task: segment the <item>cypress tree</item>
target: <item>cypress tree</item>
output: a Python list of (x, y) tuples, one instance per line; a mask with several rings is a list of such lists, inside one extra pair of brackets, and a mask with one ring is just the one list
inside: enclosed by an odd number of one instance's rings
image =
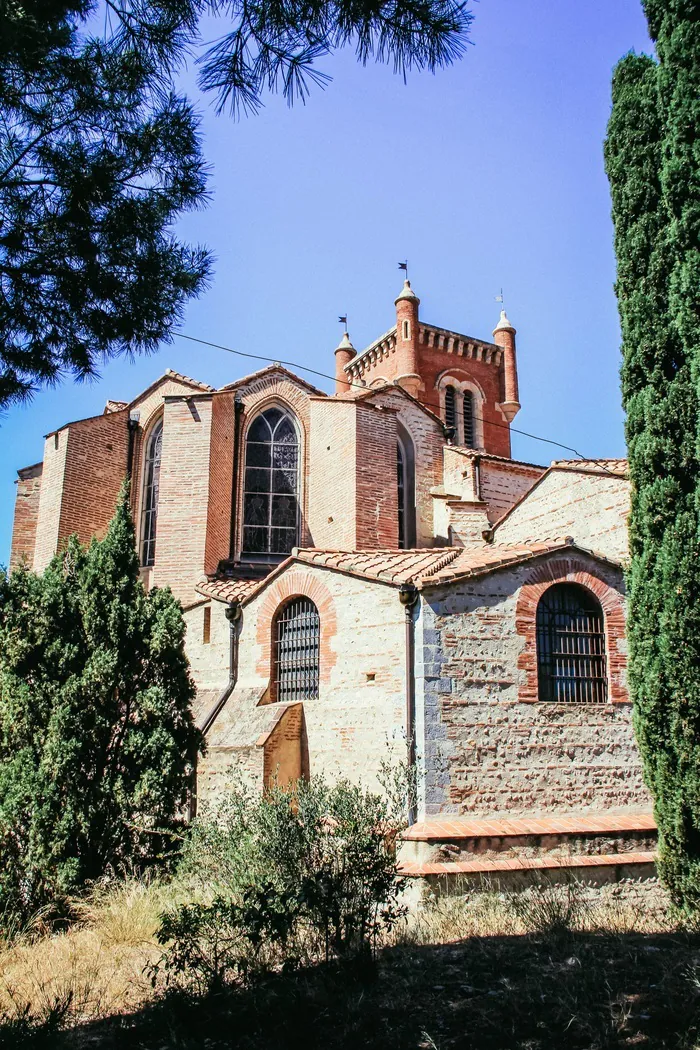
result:
[(629, 670), (636, 733), (659, 828), (659, 870), (678, 905), (690, 909), (700, 906), (700, 465), (700, 415), (698, 408), (700, 345), (698, 322), (698, 234), (700, 230), (699, 158), (697, 144), (700, 56), (700, 5), (694, 0), (647, 0), (645, 7), (659, 59), (629, 54), (619, 63), (613, 78), (613, 105), (605, 151), (612, 196), (617, 262), (617, 291), (623, 339), (622, 390), (632, 486), (629, 585)]
[(190, 713), (194, 690), (184, 651), (184, 624), (179, 605), (167, 589), (145, 593), (139, 579), (133, 527), (127, 502), (123, 497), (105, 538), (84, 550), (74, 538), (40, 576), (21, 568), (0, 580), (0, 904), (23, 915), (124, 864), (138, 869), (153, 862), (168, 843), (187, 799), (194, 758), (202, 740)]

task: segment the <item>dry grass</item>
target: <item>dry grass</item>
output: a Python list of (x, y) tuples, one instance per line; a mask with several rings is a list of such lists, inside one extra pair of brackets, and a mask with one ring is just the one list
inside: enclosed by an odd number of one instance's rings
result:
[(155, 935), (159, 914), (167, 904), (169, 892), (161, 885), (131, 880), (110, 887), (99, 889), (89, 898), (75, 903), (76, 923), (64, 932), (52, 933), (46, 929), (40, 915), (28, 929), (0, 944), (0, 1014), (12, 1020), (29, 1015), (42, 1022), (59, 1011), (71, 1024), (137, 1008), (153, 996), (153, 991), (143, 969), (157, 954)]
[[(32, 1032), (52, 1031), (49, 1039), (34, 1045), (59, 1050), (112, 1050), (131, 1046), (152, 1050), (238, 1047), (242, 1050), (356, 1050), (460, 1050), (466, 1048), (541, 1050), (603, 1050), (608, 1047), (666, 1047), (685, 1050), (700, 1048), (700, 935), (679, 929), (669, 914), (666, 897), (655, 882), (618, 884), (597, 889), (579, 884), (533, 888), (517, 894), (490, 889), (453, 896), (433, 896), (414, 909), (406, 925), (381, 954), (378, 974), (356, 974), (317, 967), (293, 975), (273, 977), (256, 987), (211, 1000), (164, 999), (142, 972), (160, 951), (153, 940), (159, 913), (185, 891), (132, 881), (99, 892), (81, 905), (79, 922), (66, 933), (49, 934), (38, 925), (0, 948), (0, 1013), (5, 1012), (7, 1037), (0, 1028), (0, 1047), (32, 1045), (27, 1016), (42, 1022)], [(18, 1040), (11, 1043), (13, 1018)]]

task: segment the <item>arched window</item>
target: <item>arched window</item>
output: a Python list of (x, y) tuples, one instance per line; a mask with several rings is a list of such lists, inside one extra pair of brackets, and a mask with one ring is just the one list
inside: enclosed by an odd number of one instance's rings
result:
[(405, 524), (405, 458), (401, 443), (397, 441), (397, 487), (398, 509), (398, 546), (402, 549), (406, 547)]
[(446, 426), (456, 428), (457, 419), (456, 418), (456, 392), (453, 386), (449, 385), (445, 387), (445, 422)]
[(415, 456), (413, 442), (406, 428), (398, 421), (397, 426), (397, 494), (398, 516), (398, 546), (402, 549), (409, 549), (415, 547), (416, 537), (415, 479)]
[(476, 448), (475, 435), (474, 398), (472, 392), (468, 390), (463, 390), (463, 445), (468, 448)]
[(604, 623), (602, 608), (594, 595), (584, 587), (574, 584), (555, 584), (542, 595), (537, 608), (536, 627), (538, 675), (538, 694), (540, 700), (564, 703), (604, 703), (607, 699), (607, 680)]
[(309, 598), (295, 596), (278, 610), (273, 623), (274, 658), (273, 695), (275, 702), (317, 699), (319, 690), (320, 637), (320, 620), (317, 607)]
[(144, 479), (142, 499), (141, 540), (141, 565), (148, 567), (153, 566), (155, 561), (157, 513), (158, 509), (159, 478), (161, 462), (163, 426), (162, 421), (158, 421), (153, 427), (147, 442), (144, 463)]
[(291, 417), (279, 408), (270, 408), (255, 419), (248, 432), (246, 444), (244, 499), (243, 553), (253, 555), (289, 553), (297, 543), (299, 523), (299, 445), (296, 427)]

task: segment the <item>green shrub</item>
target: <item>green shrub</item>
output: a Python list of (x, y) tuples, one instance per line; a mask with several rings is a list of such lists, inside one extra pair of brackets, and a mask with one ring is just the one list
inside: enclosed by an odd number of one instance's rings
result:
[(178, 875), (200, 899), (163, 915), (158, 937), (165, 950), (153, 973), (155, 978), (162, 974), (167, 983), (186, 984), (199, 990), (217, 987), (231, 979), (243, 980), (271, 968), (318, 960), (371, 958), (381, 937), (405, 916), (400, 896), (404, 884), (397, 871), (395, 839), (403, 823), (403, 806), (386, 794), (380, 795), (343, 780), (331, 786), (319, 777), (287, 788), (274, 787), (261, 797), (242, 786), (234, 786), (218, 807), (195, 821), (185, 847)]
[(191, 786), (193, 760), (203, 741), (193, 721), (191, 706), (195, 691), (184, 650), (184, 623), (180, 606), (168, 590), (153, 589), (146, 595), (141, 583), (126, 489), (104, 539), (83, 549), (74, 536), (40, 576), (22, 567), (8, 575), (0, 571), (0, 922), (28, 918), (39, 908), (53, 906), (111, 870), (142, 870), (171, 850)]

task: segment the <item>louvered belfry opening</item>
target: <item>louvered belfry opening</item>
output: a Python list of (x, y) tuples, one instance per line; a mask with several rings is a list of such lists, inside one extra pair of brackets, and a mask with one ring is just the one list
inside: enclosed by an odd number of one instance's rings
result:
[(456, 411), (456, 392), (453, 386), (449, 385), (445, 387), (445, 425), (448, 427), (456, 427), (457, 420)]
[(466, 448), (475, 448), (476, 444), (475, 440), (474, 399), (473, 394), (467, 390), (463, 394), (463, 428), (464, 432), (463, 437), (463, 443)]
[(593, 594), (585, 588), (574, 584), (555, 584), (542, 595), (537, 608), (536, 627), (539, 700), (563, 703), (607, 703), (607, 680), (604, 623), (602, 608)]
[(279, 702), (299, 701), (318, 698), (319, 688), (320, 642), (320, 620), (318, 610), (314, 603), (306, 597), (296, 597), (284, 605), (275, 618), (273, 633), (275, 652), (274, 699)]

